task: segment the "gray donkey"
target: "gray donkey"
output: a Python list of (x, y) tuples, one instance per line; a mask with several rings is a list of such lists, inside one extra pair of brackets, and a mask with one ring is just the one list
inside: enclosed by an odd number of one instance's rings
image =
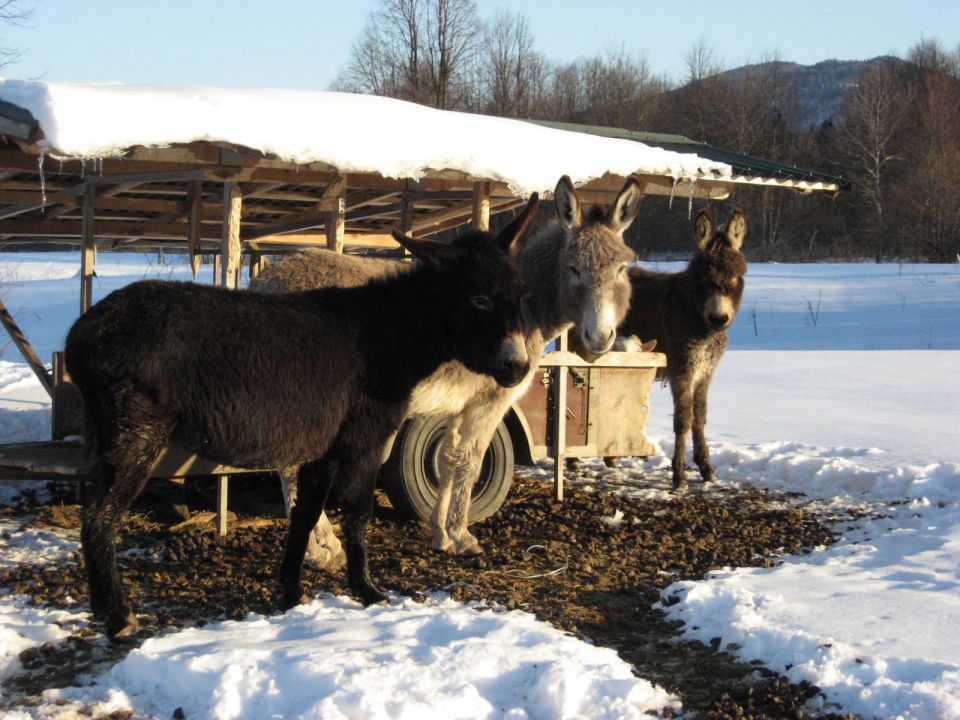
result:
[[(744, 276), (747, 269), (745, 258), (740, 251), (747, 231), (747, 223), (742, 211), (736, 210), (727, 224), (716, 228), (708, 212), (703, 209), (695, 220), (694, 233), (698, 249), (686, 269), (677, 273), (657, 273), (634, 267), (628, 270), (632, 287), (632, 306), (619, 330), (622, 336), (636, 335), (647, 340), (656, 339), (658, 348), (667, 354), (667, 375), (673, 396), (675, 444), (672, 465), (673, 487), (678, 490), (687, 486), (685, 458), (686, 437), (692, 430), (694, 459), (705, 482), (716, 480), (716, 473), (711, 464), (705, 433), (708, 388), (728, 342), (727, 331), (739, 310), (744, 289)], [(575, 350), (589, 358), (591, 353), (574, 339)]]
[[(514, 260), (529, 290), (524, 313), (527, 353), (534, 366), (525, 380), (508, 391), (456, 362), (446, 363), (414, 389), (407, 415), (441, 415), (449, 418), (441, 444), (439, 494), (431, 519), (434, 549), (457, 554), (475, 554), (483, 551), (467, 527), (472, 489), (479, 474), (484, 453), (509, 406), (526, 391), (545, 345), (567, 329), (575, 328), (580, 343), (596, 356), (609, 351), (616, 338), (616, 329), (629, 307), (630, 291), (627, 268), (636, 255), (623, 242), (623, 233), (636, 217), (643, 194), (637, 180), (629, 179), (607, 211), (596, 205), (585, 215), (579, 198), (569, 178), (565, 176), (557, 183), (554, 196), (556, 216), (535, 229)], [(317, 286), (359, 284), (381, 273), (396, 272), (404, 265), (389, 261), (352, 257), (322, 251), (295, 255), (265, 269), (255, 286), (271, 291), (288, 291)], [(339, 564), (339, 544), (324, 516), (320, 518), (310, 550), (315, 560), (329, 569)], [(294, 501), (287, 489), (288, 502)]]

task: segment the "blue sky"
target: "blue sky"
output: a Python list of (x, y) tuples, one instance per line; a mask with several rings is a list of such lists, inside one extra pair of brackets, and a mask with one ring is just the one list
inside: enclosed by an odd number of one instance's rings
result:
[[(0, 69), (8, 77), (51, 80), (325, 89), (346, 61), (369, 11), (379, 3), (371, 0), (38, 0), (31, 27), (0, 26), (0, 46), (20, 48), (24, 53), (18, 62)], [(646, 56), (653, 71), (681, 81), (685, 71), (684, 58), (694, 44), (703, 38), (721, 64), (730, 67), (779, 55), (783, 59), (807, 65), (827, 58), (860, 59), (888, 53), (902, 55), (922, 37), (939, 39), (948, 51), (960, 47), (960, 3), (956, 0), (872, 0), (806, 0), (802, 2), (730, 0), (726, 2), (644, 2), (640, 0), (515, 0), (509, 7), (528, 16), (538, 50), (554, 61), (567, 61), (620, 47)], [(488, 17), (508, 3), (499, 0), (477, 0), (481, 15)]]

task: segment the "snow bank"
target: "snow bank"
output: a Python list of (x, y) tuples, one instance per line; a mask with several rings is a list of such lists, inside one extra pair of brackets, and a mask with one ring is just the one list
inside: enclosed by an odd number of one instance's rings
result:
[(713, 572), (707, 581), (674, 583), (664, 593), (679, 597), (680, 602), (665, 609), (671, 618), (686, 622), (685, 633), (706, 643), (719, 636), (722, 646), (735, 642), (737, 654), (748, 660), (757, 659), (795, 682), (805, 679), (821, 687), (828, 701), (866, 717), (927, 719), (960, 717), (960, 660), (955, 639), (960, 637), (960, 577), (955, 559), (960, 555), (960, 525), (957, 507), (941, 508), (920, 502), (888, 510), (892, 516), (868, 521), (829, 548), (770, 569)]
[(565, 173), (577, 184), (611, 173), (623, 176), (648, 173), (676, 177), (731, 177), (731, 166), (628, 141), (547, 128), (516, 120), (438, 110), (390, 98), (342, 93), (264, 89), (260, 90), (136, 85), (47, 83), (0, 79), (0, 98), (31, 111), (45, 133), (44, 145), (52, 155), (75, 157), (110, 157), (136, 145), (157, 146), (198, 141), (222, 141), (237, 144), (297, 163), (323, 162), (343, 172), (375, 172), (387, 177), (420, 179), (429, 170), (453, 169), (475, 177), (503, 181), (518, 195), (549, 191)]
[[(677, 701), (662, 690), (635, 676), (613, 650), (591, 646), (521, 612), (482, 612), (448, 599), (434, 598), (420, 604), (406, 598), (386, 607), (364, 608), (352, 600), (328, 596), (279, 616), (264, 617), (251, 614), (246, 620), (223, 622), (147, 640), (97, 682), (96, 691), (107, 708), (124, 708), (165, 719), (180, 707), (186, 716), (221, 720), (300, 717), (438, 720), (461, 718), (594, 718), (598, 720), (640, 719)], [(89, 690), (69, 690), (56, 694), (70, 701), (72, 695), (89, 696)]]

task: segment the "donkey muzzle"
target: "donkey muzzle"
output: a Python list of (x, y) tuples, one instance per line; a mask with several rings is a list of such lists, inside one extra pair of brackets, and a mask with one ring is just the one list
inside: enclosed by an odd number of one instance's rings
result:
[(616, 334), (615, 329), (611, 327), (602, 332), (598, 330), (593, 332), (585, 328), (581, 334), (581, 338), (586, 349), (593, 355), (603, 355), (611, 349), (616, 339)]
[(727, 327), (730, 323), (730, 317), (726, 314), (711, 314), (708, 318), (708, 322), (714, 330), (721, 330)]
[(707, 322), (712, 329), (716, 331), (723, 330), (731, 324), (735, 313), (735, 309), (733, 303), (729, 297), (719, 293), (711, 296), (707, 301), (704, 310), (704, 315)]
[(528, 374), (531, 366), (523, 335), (517, 332), (504, 341), (492, 368), (492, 375), (499, 385), (509, 388), (518, 385)]

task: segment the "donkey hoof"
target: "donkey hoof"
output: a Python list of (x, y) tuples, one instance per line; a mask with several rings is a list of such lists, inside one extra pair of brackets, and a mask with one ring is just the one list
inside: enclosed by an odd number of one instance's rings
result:
[(434, 537), (431, 543), (432, 548), (440, 552), (455, 554), (456, 551), (454, 542), (448, 537)]
[(463, 537), (457, 539), (454, 544), (453, 552), (458, 555), (480, 555), (485, 553), (479, 542), (473, 535), (468, 533)]
[(484, 551), (478, 542), (474, 541), (473, 543), (464, 546), (458, 550), (457, 554), (462, 555), (483, 555)]
[(127, 642), (132, 641), (139, 628), (138, 620), (132, 611), (128, 611), (126, 615), (121, 615), (113, 616), (108, 619), (106, 628), (108, 637), (112, 642)]
[(278, 609), (282, 613), (300, 605), (305, 605), (311, 602), (313, 598), (307, 594), (298, 591), (294, 593), (280, 593), (277, 603)]
[(305, 564), (313, 570), (333, 574), (345, 567), (347, 562), (345, 552), (341, 551), (338, 553), (333, 553), (329, 551), (325, 551), (317, 554), (313, 557), (309, 557), (305, 559)]
[(364, 606), (368, 607), (372, 605), (387, 605), (388, 597), (373, 586), (370, 586), (355, 593)]

